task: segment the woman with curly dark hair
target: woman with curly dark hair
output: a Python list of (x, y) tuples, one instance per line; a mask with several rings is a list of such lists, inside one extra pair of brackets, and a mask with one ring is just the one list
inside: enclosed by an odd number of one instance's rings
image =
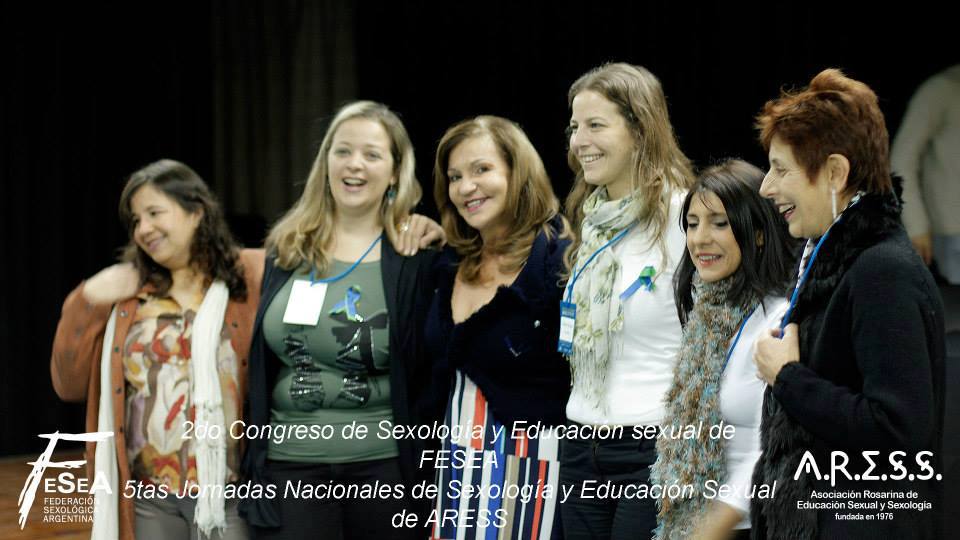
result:
[[(225, 430), (241, 416), (246, 384), (246, 366), (263, 265), (261, 250), (240, 250), (233, 241), (216, 200), (200, 177), (188, 165), (163, 159), (132, 173), (121, 195), (119, 213), (131, 237), (119, 264), (108, 267), (79, 285), (65, 300), (53, 347), (51, 370), (55, 390), (64, 401), (87, 401), (87, 432), (114, 432), (116, 437), (97, 443), (88, 443), (87, 460), (98, 479), (108, 479), (112, 494), (97, 492), (93, 538), (198, 538), (246, 538), (246, 527), (237, 512), (235, 502), (224, 497), (225, 486), (239, 478), (239, 440)], [(120, 496), (132, 482), (138, 488), (136, 497)]]
[[(875, 93), (866, 85), (830, 68), (815, 76), (808, 87), (768, 102), (758, 118), (761, 141), (769, 156), (770, 166), (759, 193), (773, 200), (788, 224), (790, 235), (807, 240), (789, 307), (780, 328), (757, 340), (755, 356), (759, 375), (767, 384), (761, 422), (761, 454), (754, 473), (754, 484), (778, 485), (774, 497), (754, 499), (751, 514), (755, 538), (937, 538), (934, 512), (893, 510), (887, 520), (855, 519), (865, 513), (849, 507), (838, 510), (829, 502), (848, 500), (847, 493), (916, 493), (915, 502), (929, 502), (936, 509), (939, 503), (939, 482), (933, 477), (938, 468), (944, 405), (944, 320), (939, 291), (901, 224), (901, 181), (891, 177), (886, 126)], [(802, 501), (822, 504), (819, 510), (797, 509)], [(863, 502), (884, 502), (870, 495)], [(843, 462), (843, 471), (832, 466)]]

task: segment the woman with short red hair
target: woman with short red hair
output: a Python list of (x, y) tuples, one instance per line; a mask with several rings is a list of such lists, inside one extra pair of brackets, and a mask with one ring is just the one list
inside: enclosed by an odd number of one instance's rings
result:
[[(944, 326), (942, 302), (933, 279), (913, 249), (900, 221), (900, 181), (890, 175), (887, 129), (874, 92), (866, 85), (830, 68), (817, 75), (805, 89), (768, 102), (757, 119), (761, 142), (769, 154), (770, 166), (759, 193), (772, 199), (788, 223), (791, 236), (807, 239), (790, 305), (779, 329), (758, 340), (754, 357), (760, 377), (770, 385), (765, 393), (761, 432), (762, 454), (754, 472), (754, 484), (777, 485), (771, 498), (754, 498), (751, 513), (755, 538), (939, 538), (933, 513), (894, 510), (888, 520), (843, 519), (858, 510), (827, 504), (814, 510), (799, 509), (797, 501), (828, 502), (850, 498), (833, 492), (918, 492), (917, 501), (929, 501), (936, 510), (940, 498), (934, 473), (918, 464), (926, 459), (936, 472), (940, 460), (935, 452), (940, 448), (944, 400)], [(837, 451), (847, 455), (846, 474), (830, 468)], [(890, 465), (894, 458), (902, 462), (907, 471)], [(826, 493), (826, 500), (812, 498), (813, 492)], [(819, 474), (805, 465), (815, 460)]]

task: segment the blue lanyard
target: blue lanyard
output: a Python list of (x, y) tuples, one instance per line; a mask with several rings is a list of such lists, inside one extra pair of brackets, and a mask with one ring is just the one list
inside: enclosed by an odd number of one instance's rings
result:
[(574, 276), (567, 288), (566, 302), (571, 303), (574, 286), (576, 282), (582, 273), (598, 254), (620, 240), (634, 227), (635, 223), (634, 223), (619, 233), (593, 253), (581, 267), (579, 271), (575, 272)]
[(315, 275), (316, 269), (311, 269), (309, 277), (312, 286), (318, 283), (331, 283), (339, 280), (351, 273), (364, 259), (380, 241), (382, 237), (382, 234), (377, 236), (377, 237), (360, 257), (357, 261), (352, 264), (348, 269), (337, 275), (332, 277), (320, 279), (315, 279)]
[(744, 329), (750, 319), (759, 307), (760, 304), (758, 304), (743, 321), (737, 333), (735, 338), (728, 351), (725, 361), (721, 370), (721, 375), (725, 370), (733, 352), (738, 344), (739, 340)]
[[(811, 270), (821, 247), (824, 243), (833, 227), (843, 218), (843, 211), (836, 218), (817, 243), (799, 280), (791, 296), (790, 302), (779, 326), (782, 338), (783, 332), (789, 321), (798, 301), (799, 293)], [(853, 198), (844, 210), (844, 212), (858, 203), (863, 193), (859, 191)]]
[(791, 296), (790, 302), (780, 324), (781, 336), (784, 329), (787, 325), (791, 315), (797, 303), (800, 290), (802, 286), (805, 282), (812, 268), (821, 247), (827, 238), (832, 227), (831, 225), (818, 242), (812, 252), (806, 267), (797, 284)]

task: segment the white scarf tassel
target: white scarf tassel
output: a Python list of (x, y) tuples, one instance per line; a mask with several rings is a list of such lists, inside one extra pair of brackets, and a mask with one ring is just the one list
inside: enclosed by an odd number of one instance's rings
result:
[[(226, 474), (226, 439), (224, 414), (217, 360), (224, 315), (229, 297), (228, 289), (222, 281), (218, 280), (211, 285), (204, 298), (194, 322), (191, 346), (192, 359), (191, 363), (192, 391), (196, 425), (207, 427), (206, 433), (220, 433), (217, 437), (194, 438), (194, 446), (197, 462), (197, 472), (201, 493), (197, 501), (194, 520), (201, 532), (209, 537), (215, 528), (223, 532), (226, 527), (224, 485)], [(214, 431), (213, 426), (220, 427)]]

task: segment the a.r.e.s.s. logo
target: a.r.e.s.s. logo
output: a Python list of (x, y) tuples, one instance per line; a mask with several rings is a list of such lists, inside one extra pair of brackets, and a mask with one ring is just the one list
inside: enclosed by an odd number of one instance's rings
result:
[[(850, 459), (846, 452), (840, 451), (831, 451), (829, 473), (821, 474), (820, 468), (812, 452), (808, 450), (804, 453), (793, 477), (794, 481), (799, 479), (800, 475), (813, 473), (817, 480), (829, 480), (831, 486), (835, 486), (837, 480), (841, 474), (848, 480), (858, 481), (917, 480), (925, 481), (934, 478), (938, 481), (942, 479), (942, 475), (936, 472), (930, 462), (934, 454), (929, 451), (919, 451), (914, 456), (914, 462), (918, 469), (917, 473), (911, 472), (904, 463), (904, 459), (908, 454), (903, 451), (895, 451), (888, 453), (886, 462), (875, 460), (882, 452), (869, 450), (860, 452), (863, 466), (862, 471), (851, 474), (847, 469)], [(883, 467), (887, 471), (877, 475), (876, 470), (878, 466)]]

